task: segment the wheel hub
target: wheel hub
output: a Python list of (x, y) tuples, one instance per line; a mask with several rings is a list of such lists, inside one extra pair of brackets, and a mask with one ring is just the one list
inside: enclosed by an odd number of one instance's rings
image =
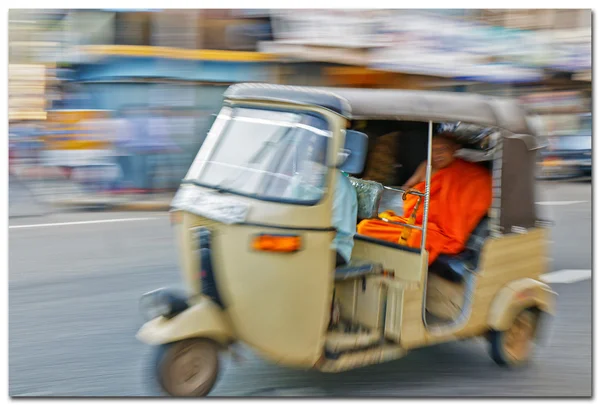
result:
[(524, 312), (518, 316), (512, 326), (507, 332), (505, 340), (505, 346), (506, 352), (513, 360), (518, 362), (526, 359), (530, 351), (531, 345), (531, 341), (533, 336), (535, 315), (530, 312)]
[(202, 396), (208, 394), (215, 381), (218, 370), (218, 354), (214, 345), (206, 341), (199, 340), (197, 341), (185, 341), (174, 344), (169, 353), (165, 358), (160, 369), (162, 384), (165, 390), (171, 395), (188, 397), (191, 396)]

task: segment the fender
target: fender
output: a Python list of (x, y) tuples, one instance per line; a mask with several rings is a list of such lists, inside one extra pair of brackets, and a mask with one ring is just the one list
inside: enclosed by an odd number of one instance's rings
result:
[(547, 285), (537, 280), (529, 278), (525, 278), (510, 282), (497, 293), (491, 304), (488, 316), (488, 325), (493, 330), (504, 331), (509, 329), (518, 313), (526, 308), (535, 307), (544, 312), (553, 315), (555, 308), (556, 293)]
[(141, 327), (136, 336), (138, 340), (150, 345), (158, 345), (165, 344), (190, 338), (202, 337), (211, 339), (225, 346), (232, 341), (234, 336), (233, 331), (228, 321), (224, 312), (212, 300), (203, 296), (200, 300), (194, 303), (187, 309), (171, 319), (167, 319), (163, 317), (156, 318), (146, 323)]

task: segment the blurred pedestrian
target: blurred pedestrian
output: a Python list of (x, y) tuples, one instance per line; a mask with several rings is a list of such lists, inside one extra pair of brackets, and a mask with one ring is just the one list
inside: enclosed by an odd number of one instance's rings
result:
[(182, 150), (171, 140), (169, 123), (165, 109), (160, 108), (154, 108), (149, 121), (149, 143), (151, 152), (148, 158), (149, 183), (152, 190), (157, 190), (157, 177), (162, 174), (164, 188), (168, 190), (172, 188), (173, 184), (174, 163), (177, 159), (177, 154)]
[(75, 162), (76, 168), (75, 179), (79, 181), (87, 190), (95, 192), (104, 191), (109, 191), (111, 187), (119, 176), (119, 171), (115, 162), (113, 152), (114, 134), (115, 130), (111, 119), (106, 116), (95, 116), (82, 122), (79, 137), (79, 141), (87, 143), (87, 146), (77, 150), (77, 157)]
[(120, 170), (120, 175), (118, 181), (114, 183), (114, 188), (120, 192), (132, 192), (134, 188), (133, 163), (132, 138), (133, 140), (133, 125), (128, 119), (128, 111), (124, 109), (114, 115), (112, 120), (113, 136), (113, 148), (114, 158)]
[(149, 192), (148, 171), (148, 157), (151, 152), (151, 146), (149, 140), (150, 125), (149, 120), (149, 112), (147, 108), (135, 106), (128, 109), (127, 120), (128, 122), (127, 129), (130, 130), (131, 137), (128, 142), (129, 148), (131, 155), (131, 178), (136, 192)]

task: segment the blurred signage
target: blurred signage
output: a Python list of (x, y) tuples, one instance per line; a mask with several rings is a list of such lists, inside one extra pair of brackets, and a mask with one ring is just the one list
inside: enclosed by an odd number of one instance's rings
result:
[(547, 65), (553, 69), (576, 72), (590, 70), (592, 66), (592, 57), (591, 53), (592, 41), (592, 33), (590, 28), (584, 28), (580, 29), (560, 30), (553, 30), (547, 34), (548, 38), (548, 42), (552, 44), (548, 56)]
[[(570, 70), (589, 69), (591, 65), (591, 33), (589, 29), (561, 31), (532, 31), (490, 26), (470, 21), (454, 19), (442, 13), (432, 13), (404, 10), (277, 10), (272, 13), (274, 38), (283, 47), (293, 45), (300, 46), (354, 48), (370, 48), (369, 55), (365, 56), (362, 64), (379, 69), (446, 76), (477, 80), (504, 81), (534, 81), (541, 78), (541, 67), (552, 67)], [(270, 51), (277, 52), (273, 46)]]
[(578, 133), (581, 128), (581, 119), (579, 114), (561, 114), (559, 115), (548, 115), (542, 116), (542, 124), (546, 134), (549, 135), (573, 135)]
[(102, 11), (113, 12), (159, 12), (163, 10), (161, 9), (102, 9)]
[(8, 90), (9, 98), (8, 102), (9, 116), (9, 120), (32, 119), (45, 119), (46, 95), (46, 67), (43, 65), (21, 65), (9, 64), (8, 71)]
[(98, 132), (91, 130), (92, 124), (98, 124), (109, 118), (111, 112), (104, 110), (49, 110), (48, 114), (44, 138), (46, 148), (50, 150), (84, 150), (103, 149), (107, 147), (108, 141), (108, 134), (103, 131)]
[(396, 11), (388, 14), (378, 30), (387, 36), (388, 47), (375, 51), (376, 55), (371, 62), (374, 66), (412, 65), (417, 68), (420, 64), (429, 72), (439, 70), (448, 72), (445, 76), (503, 81), (504, 80), (537, 80), (541, 73), (535, 70), (545, 45), (531, 32), (492, 27), (473, 22), (454, 20), (441, 15), (425, 15), (408, 11)]
[(376, 27), (382, 23), (381, 15), (385, 10), (321, 10), (300, 9), (296, 10), (276, 10), (271, 13), (274, 40), (279, 41), (318, 46), (357, 47), (370, 47), (375, 45), (383, 39), (377, 32)]
[(521, 101), (531, 112), (543, 114), (561, 114), (585, 112), (586, 108), (584, 100), (579, 92), (575, 91), (563, 91), (561, 92), (547, 92), (531, 94), (521, 97)]
[[(403, 10), (279, 10), (273, 13), (273, 33), (283, 53), (290, 53), (287, 45), (321, 47), (323, 52), (332, 53), (333, 49), (322, 49), (328, 47), (346, 48), (349, 53), (352, 48), (369, 48), (369, 52), (363, 55), (360, 61), (351, 58), (354, 63), (384, 70), (486, 81), (535, 81), (541, 77), (541, 73), (532, 67), (534, 43), (529, 33), (512, 30), (505, 30), (452, 19), (444, 15), (422, 13)], [(302, 53), (313, 56), (319, 49), (303, 49)], [(277, 53), (277, 47), (263, 49)], [(524, 64), (522, 60), (529, 60), (530, 64)]]

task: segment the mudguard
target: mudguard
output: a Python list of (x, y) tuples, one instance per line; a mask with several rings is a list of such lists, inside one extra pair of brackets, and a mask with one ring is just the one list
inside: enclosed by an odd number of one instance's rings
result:
[(150, 345), (159, 345), (191, 338), (207, 338), (215, 341), (225, 346), (235, 338), (231, 327), (224, 313), (218, 305), (208, 298), (204, 297), (184, 311), (169, 320), (163, 317), (156, 318), (146, 323), (141, 327), (136, 336), (138, 340)]
[(517, 315), (524, 309), (534, 307), (547, 314), (554, 315), (556, 293), (546, 284), (534, 279), (528, 278), (512, 281), (498, 292), (492, 302), (488, 316), (488, 324), (491, 330), (504, 331), (509, 329)]

